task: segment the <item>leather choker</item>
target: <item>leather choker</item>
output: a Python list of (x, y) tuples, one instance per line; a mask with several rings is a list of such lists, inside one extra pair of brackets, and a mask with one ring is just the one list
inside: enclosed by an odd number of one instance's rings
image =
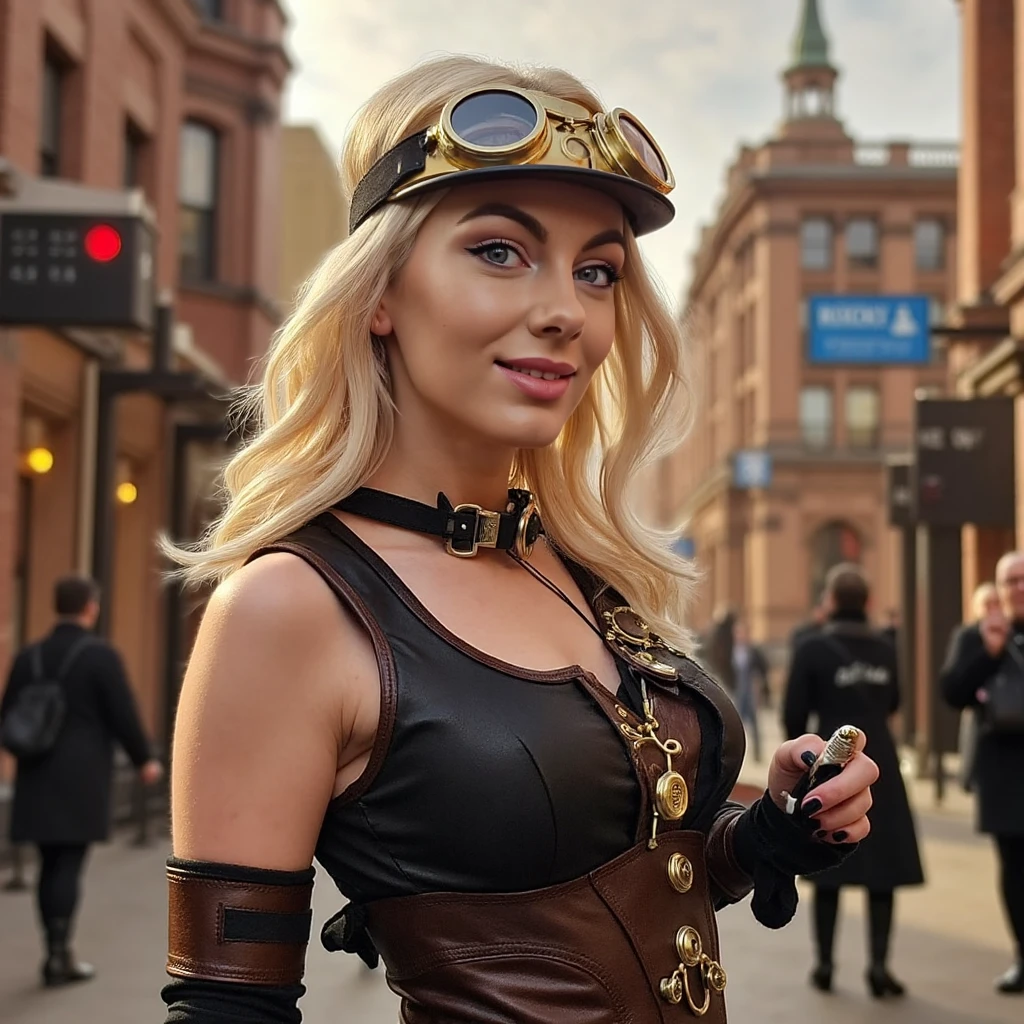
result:
[(522, 559), (529, 558), (537, 539), (543, 532), (538, 506), (530, 491), (510, 488), (508, 503), (504, 512), (489, 511), (476, 504), (461, 504), (454, 507), (443, 492), (439, 493), (437, 508), (402, 496), (365, 487), (358, 489), (335, 505), (336, 509), (402, 528), (437, 536), (445, 540), (447, 552), (458, 557), (474, 557), (481, 547), (510, 551)]

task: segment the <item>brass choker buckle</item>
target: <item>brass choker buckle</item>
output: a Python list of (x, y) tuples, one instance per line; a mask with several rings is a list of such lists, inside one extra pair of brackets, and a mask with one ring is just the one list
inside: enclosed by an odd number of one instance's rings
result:
[[(472, 503), (458, 504), (452, 511), (446, 539), (446, 549), (448, 553), (461, 558), (475, 558), (480, 547), (493, 549), (501, 547), (511, 549), (519, 559), (528, 559), (541, 532), (541, 524), (538, 505), (531, 495), (521, 505), (510, 499), (505, 513), (492, 512)], [(507, 528), (502, 528), (515, 516), (514, 531), (511, 537), (507, 539)]]

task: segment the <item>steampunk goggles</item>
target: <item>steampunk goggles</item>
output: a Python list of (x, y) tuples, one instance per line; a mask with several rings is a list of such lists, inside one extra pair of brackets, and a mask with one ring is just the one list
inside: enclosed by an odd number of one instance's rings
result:
[(676, 184), (665, 157), (649, 132), (635, 116), (621, 108), (594, 114), (580, 104), (533, 91), (501, 86), (464, 91), (445, 105), (438, 123), (403, 140), (381, 157), (365, 175), (354, 192), (350, 213), (350, 232), (385, 203), (460, 182), (527, 176), (569, 181), (588, 185), (613, 197), (622, 204), (637, 236), (667, 225), (675, 214), (667, 195)]

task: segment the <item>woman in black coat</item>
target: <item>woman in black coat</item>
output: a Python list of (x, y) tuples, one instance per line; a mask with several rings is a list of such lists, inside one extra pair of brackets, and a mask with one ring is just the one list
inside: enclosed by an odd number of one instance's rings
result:
[(1016, 942), (1017, 961), (996, 983), (997, 990), (1006, 994), (1024, 994), (1024, 734), (995, 733), (986, 707), (988, 691), (995, 679), (1003, 672), (1017, 680), (1017, 685), (1024, 685), (1024, 672), (1007, 648), (1012, 643), (1024, 661), (1024, 553), (1016, 552), (1003, 556), (996, 569), (996, 584), (1002, 609), (989, 612), (977, 624), (964, 627), (955, 639), (939, 680), (946, 700), (955, 708), (974, 708), (979, 721), (973, 778), (978, 795), (979, 830), (995, 837), (1001, 865), (1001, 888), (1008, 919)]
[(818, 734), (826, 738), (845, 723), (856, 726), (867, 735), (867, 749), (880, 770), (879, 780), (872, 788), (871, 833), (843, 864), (813, 877), (816, 888), (814, 916), (818, 963), (811, 977), (816, 988), (830, 991), (833, 971), (832, 952), (841, 886), (861, 886), (868, 890), (870, 965), (866, 979), (874, 997), (903, 995), (905, 989), (889, 972), (887, 966), (895, 888), (924, 882), (913, 818), (900, 770), (898, 753), (890, 732), (889, 719), (898, 708), (900, 699), (895, 650), (889, 640), (868, 625), (866, 610), (869, 593), (867, 581), (857, 566), (841, 565), (831, 571), (828, 578), (829, 620), (818, 633), (809, 637), (796, 649), (791, 663), (784, 708), (784, 725), (789, 738), (805, 733), (810, 715), (816, 713)]
[(114, 743), (120, 743), (147, 782), (156, 781), (162, 771), (150, 751), (120, 657), (112, 646), (90, 633), (99, 612), (98, 590), (90, 580), (70, 576), (57, 582), (55, 607), (61, 619), (46, 638), (21, 650), (15, 658), (0, 707), (0, 720), (10, 713), (22, 691), (37, 678), (62, 683), (67, 712), (53, 749), (37, 759), (18, 761), (10, 829), (11, 841), (38, 845), (41, 865), (38, 889), (39, 909), (47, 939), (47, 957), (43, 970), (44, 981), (51, 986), (92, 977), (92, 968), (75, 962), (68, 949), (71, 922), (78, 902), (79, 881), (89, 845), (109, 837)]

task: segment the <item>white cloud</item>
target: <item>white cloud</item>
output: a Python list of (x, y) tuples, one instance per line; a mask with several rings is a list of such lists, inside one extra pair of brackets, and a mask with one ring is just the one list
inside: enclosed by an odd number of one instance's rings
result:
[[(673, 295), (682, 287), (698, 224), (712, 217), (726, 166), (740, 141), (758, 141), (775, 129), (783, 107), (779, 71), (787, 61), (800, 3), (796, 0), (521, 0), (506, 4), (453, 0), (287, 0), (293, 23), (289, 45), (298, 66), (289, 90), (286, 113), (289, 119), (317, 123), (336, 152), (351, 117), (378, 86), (416, 61), (443, 51), (475, 53), (508, 61), (559, 65), (581, 77), (609, 104), (633, 109), (657, 136), (676, 172), (676, 222), (644, 242), (644, 251)], [(819, 0), (834, 59), (842, 70), (838, 105), (849, 130), (858, 137), (952, 139), (958, 134), (958, 27), (955, 3), (919, 0)]]

